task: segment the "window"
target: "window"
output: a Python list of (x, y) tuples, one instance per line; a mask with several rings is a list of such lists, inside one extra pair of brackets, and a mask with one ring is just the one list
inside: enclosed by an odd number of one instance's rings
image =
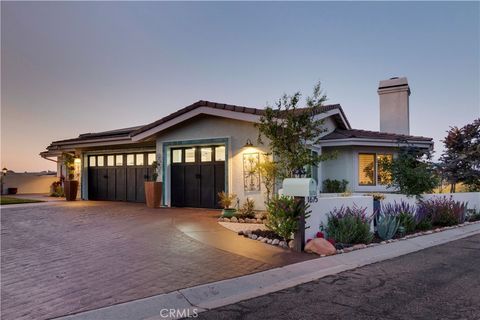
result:
[(375, 169), (375, 154), (360, 153), (358, 156), (358, 171), (359, 185), (364, 185), (371, 186), (376, 184), (375, 181), (376, 174)]
[(108, 155), (107, 158), (107, 166), (114, 166), (114, 156), (112, 155)]
[(201, 162), (211, 162), (212, 160), (212, 148), (208, 147), (202, 147), (201, 150)]
[(90, 156), (89, 159), (89, 166), (91, 167), (95, 167), (96, 165), (96, 157), (94, 156)]
[(127, 157), (127, 166), (131, 166), (135, 165), (135, 161), (134, 156), (133, 154), (128, 154)]
[(215, 147), (215, 161), (225, 161), (225, 146), (217, 146), (219, 147)]
[(381, 185), (387, 185), (391, 182), (392, 178), (391, 176), (391, 172), (382, 169), (382, 162), (390, 162), (394, 159), (392, 154), (377, 154), (377, 158), (378, 176), (378, 183)]
[(115, 158), (115, 165), (118, 166), (123, 166), (123, 155), (116, 155)]
[(142, 154), (136, 154), (136, 164), (137, 166), (141, 166), (144, 165), (144, 155)]
[(391, 173), (386, 171), (382, 169), (382, 162), (387, 161), (393, 160), (393, 155), (391, 154), (360, 153), (359, 152), (358, 159), (358, 177), (359, 185), (362, 186), (388, 185), (391, 181)]
[(100, 166), (104, 166), (104, 156), (98, 156), (97, 159), (97, 165)]
[(156, 162), (156, 154), (154, 153), (148, 153), (148, 157), (147, 159), (148, 165), (152, 165), (155, 160)]
[(189, 149), (185, 149), (185, 161), (186, 163), (190, 163), (195, 162), (195, 148), (191, 148)]
[(181, 163), (182, 161), (182, 149), (175, 149), (173, 150), (172, 151), (172, 162), (175, 163)]

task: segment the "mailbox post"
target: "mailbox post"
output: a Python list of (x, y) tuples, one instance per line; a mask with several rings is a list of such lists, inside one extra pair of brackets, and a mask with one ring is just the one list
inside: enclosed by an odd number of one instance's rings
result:
[[(283, 194), (287, 196), (293, 196), (296, 201), (302, 202), (302, 205), (305, 205), (305, 197), (314, 196), (316, 195), (316, 184), (314, 180), (309, 178), (288, 178), (283, 180)], [(294, 236), (294, 251), (301, 252), (303, 251), (305, 244), (304, 237), (305, 239), (305, 217), (303, 213), (299, 218), (298, 224), (298, 228)]]

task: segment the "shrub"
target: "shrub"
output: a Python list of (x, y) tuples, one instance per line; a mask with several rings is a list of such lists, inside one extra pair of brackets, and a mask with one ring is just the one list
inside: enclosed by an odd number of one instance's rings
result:
[(231, 206), (233, 202), (237, 197), (235, 193), (229, 194), (223, 191), (218, 193), (219, 201), (220, 206), (225, 209), (229, 209)]
[(237, 213), (236, 215), (240, 218), (254, 218), (255, 216), (255, 209), (254, 211), (255, 203), (253, 199), (251, 199), (247, 198), (240, 209)]
[(466, 214), (466, 220), (470, 222), (479, 221), (480, 219), (480, 210), (471, 209), (467, 209)]
[(415, 231), (416, 226), (416, 222), (415, 218), (416, 214), (416, 207), (402, 200), (400, 203), (394, 202), (393, 204), (389, 203), (381, 206), (381, 214), (389, 216), (395, 216), (399, 221), (400, 226), (399, 230), (402, 233), (411, 233)]
[(377, 233), (379, 237), (383, 240), (389, 240), (393, 238), (396, 234), (399, 228), (400, 224), (398, 217), (391, 215), (384, 215), (380, 214), (376, 216)]
[(346, 192), (347, 184), (348, 186), (348, 181), (344, 179), (340, 181), (341, 180), (335, 180), (327, 179), (323, 181), (323, 192), (328, 193), (342, 193)]
[(54, 181), (51, 185), (51, 191), (50, 196), (53, 197), (64, 197), (64, 191), (62, 186), (62, 182), (60, 180), (58, 181)]
[(267, 211), (268, 213), (266, 227), (286, 240), (291, 239), (298, 228), (299, 224), (299, 219), (303, 214), (307, 219), (310, 212), (308, 211), (309, 205), (292, 197), (282, 196), (274, 196), (267, 205)]
[(448, 198), (444, 197), (442, 198), (434, 198), (427, 200), (423, 200), (419, 201), (417, 214), (421, 220), (426, 220), (431, 222), (432, 226), (439, 226), (439, 227), (456, 225), (465, 221), (466, 204), (458, 201), (454, 201), (452, 197)]
[(348, 244), (369, 243), (373, 239), (373, 235), (370, 229), (370, 221), (366, 216), (366, 208), (359, 208), (354, 205), (353, 207), (342, 207), (339, 209), (336, 208), (328, 214), (328, 220), (326, 230), (329, 238), (333, 238), (338, 243)]

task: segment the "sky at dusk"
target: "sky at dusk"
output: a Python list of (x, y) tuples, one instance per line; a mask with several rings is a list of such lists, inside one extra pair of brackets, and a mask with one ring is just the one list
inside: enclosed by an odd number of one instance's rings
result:
[(376, 2), (257, 3), (247, 2), (171, 3), (149, 2), (1, 2), (1, 166), (18, 171), (56, 170), (56, 165), (38, 156), (51, 141), (75, 137), (79, 134), (147, 124), (200, 99), (262, 108), (285, 93), (299, 91), (309, 95), (315, 82), (321, 81), (330, 103), (340, 103), (354, 128), (379, 130), (378, 81), (395, 76), (407, 76), (412, 92), (410, 99), (410, 134), (434, 137), (437, 158), (442, 149), (441, 141), (450, 125), (462, 126), (480, 116), (480, 2), (404, 2), (398, 3)]

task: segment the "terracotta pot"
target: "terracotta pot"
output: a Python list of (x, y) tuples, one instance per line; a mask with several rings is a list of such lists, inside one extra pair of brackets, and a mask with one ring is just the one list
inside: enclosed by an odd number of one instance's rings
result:
[(145, 191), (146, 203), (147, 207), (152, 208), (157, 208), (161, 207), (162, 191), (162, 182), (149, 181), (145, 181), (144, 185), (145, 187)]
[(65, 196), (67, 201), (75, 201), (77, 197), (77, 195), (79, 183), (78, 181), (73, 181), (69, 180), (64, 182), (64, 190)]

